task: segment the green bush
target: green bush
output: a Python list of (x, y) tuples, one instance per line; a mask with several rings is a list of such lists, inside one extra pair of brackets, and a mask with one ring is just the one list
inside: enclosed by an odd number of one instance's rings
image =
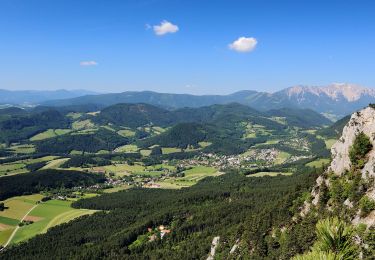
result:
[(375, 201), (366, 196), (364, 196), (360, 199), (359, 204), (359, 206), (361, 210), (361, 215), (362, 217), (366, 216), (373, 210), (375, 210)]
[(351, 162), (354, 167), (359, 168), (363, 168), (363, 167), (365, 163), (365, 157), (368, 152), (371, 151), (372, 147), (373, 147), (370, 141), (369, 137), (362, 132), (360, 132), (356, 137), (353, 143), (353, 144), (350, 148), (349, 153), (349, 157)]
[(319, 221), (316, 226), (316, 230), (317, 240), (313, 246), (310, 252), (305, 253), (304, 255), (296, 256), (293, 260), (328, 259), (357, 259), (358, 253), (357, 247), (355, 245), (353, 239), (354, 235), (354, 231), (352, 227), (336, 217)]

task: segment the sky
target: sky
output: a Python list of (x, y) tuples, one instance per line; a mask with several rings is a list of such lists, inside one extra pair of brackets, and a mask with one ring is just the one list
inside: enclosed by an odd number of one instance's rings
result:
[(69, 89), (84, 89), (101, 92), (116, 92), (140, 90), (149, 90), (161, 92), (203, 94), (226, 94), (245, 89), (272, 92), (295, 85), (325, 85), (336, 82), (353, 83), (368, 87), (375, 87), (375, 1), (353, 0), (215, 0), (0, 0), (0, 89), (21, 90), (29, 89), (42, 90)]

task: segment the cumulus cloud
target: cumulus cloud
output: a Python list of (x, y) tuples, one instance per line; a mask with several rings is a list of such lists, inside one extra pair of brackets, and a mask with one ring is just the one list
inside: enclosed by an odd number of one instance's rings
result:
[(179, 29), (180, 28), (176, 25), (172, 24), (172, 23), (165, 20), (161, 22), (160, 25), (155, 25), (154, 24), (153, 29), (155, 33), (155, 34), (161, 36), (170, 33), (176, 33)]
[(257, 40), (255, 38), (251, 37), (239, 37), (239, 38), (230, 44), (229, 45), (229, 49), (239, 52), (250, 52), (254, 50), (257, 44)]
[(86, 66), (84, 67), (91, 66), (96, 66), (99, 64), (95, 61), (81, 61), (80, 64), (80, 66)]

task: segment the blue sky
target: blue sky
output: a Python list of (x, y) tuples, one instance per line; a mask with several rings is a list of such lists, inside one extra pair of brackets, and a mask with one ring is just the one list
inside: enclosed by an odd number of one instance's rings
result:
[[(324, 85), (334, 82), (349, 82), (375, 88), (375, 1), (348, 0), (334, 1), (305, 0), (283, 1), (260, 0), (256, 1), (224, 0), (76, 0), (0, 0), (0, 89), (84, 89), (106, 92), (117, 92), (131, 90), (151, 90), (163, 92), (205, 94), (210, 93), (223, 94), (245, 89), (251, 89), (271, 92), (294, 85)], [(163, 21), (169, 22), (157, 30)], [(236, 41), (241, 37), (245, 37), (243, 41)]]

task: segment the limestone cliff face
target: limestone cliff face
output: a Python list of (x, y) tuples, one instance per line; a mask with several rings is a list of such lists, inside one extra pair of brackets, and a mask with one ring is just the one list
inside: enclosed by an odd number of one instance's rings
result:
[[(346, 170), (347, 171), (351, 170), (351, 162), (349, 156), (349, 151), (359, 133), (362, 132), (368, 136), (374, 148), (367, 154), (367, 161), (364, 166), (360, 171), (361, 177), (364, 181), (370, 184), (364, 195), (375, 201), (375, 184), (369, 180), (375, 176), (375, 108), (368, 107), (353, 114), (344, 129), (341, 137), (331, 148), (332, 161), (326, 173), (325, 173), (317, 179), (316, 184), (311, 193), (312, 197), (312, 203), (305, 202), (305, 204), (300, 214), (303, 217), (308, 214), (311, 208), (318, 205), (321, 194), (321, 187), (324, 185), (330, 189), (331, 183), (327, 173), (332, 172), (341, 178), (345, 179)], [(369, 226), (375, 225), (375, 209), (365, 217), (361, 217), (360, 211), (359, 209), (352, 219), (353, 224), (365, 223)], [(347, 198), (342, 206), (350, 208), (354, 206), (358, 205), (358, 201), (351, 201)], [(329, 210), (328, 205), (327, 208)]]
[[(351, 166), (349, 155), (349, 150), (353, 143), (356, 136), (361, 132), (365, 133), (370, 139), (374, 148), (375, 146), (375, 109), (368, 107), (353, 114), (348, 124), (344, 127), (343, 132), (341, 138), (331, 147), (332, 161), (329, 170), (333, 171), (336, 175), (342, 175), (345, 170), (349, 170)], [(368, 154), (368, 161), (365, 166), (362, 170), (363, 176), (364, 178), (367, 171), (370, 176), (375, 176), (374, 168), (375, 164), (375, 148)]]

